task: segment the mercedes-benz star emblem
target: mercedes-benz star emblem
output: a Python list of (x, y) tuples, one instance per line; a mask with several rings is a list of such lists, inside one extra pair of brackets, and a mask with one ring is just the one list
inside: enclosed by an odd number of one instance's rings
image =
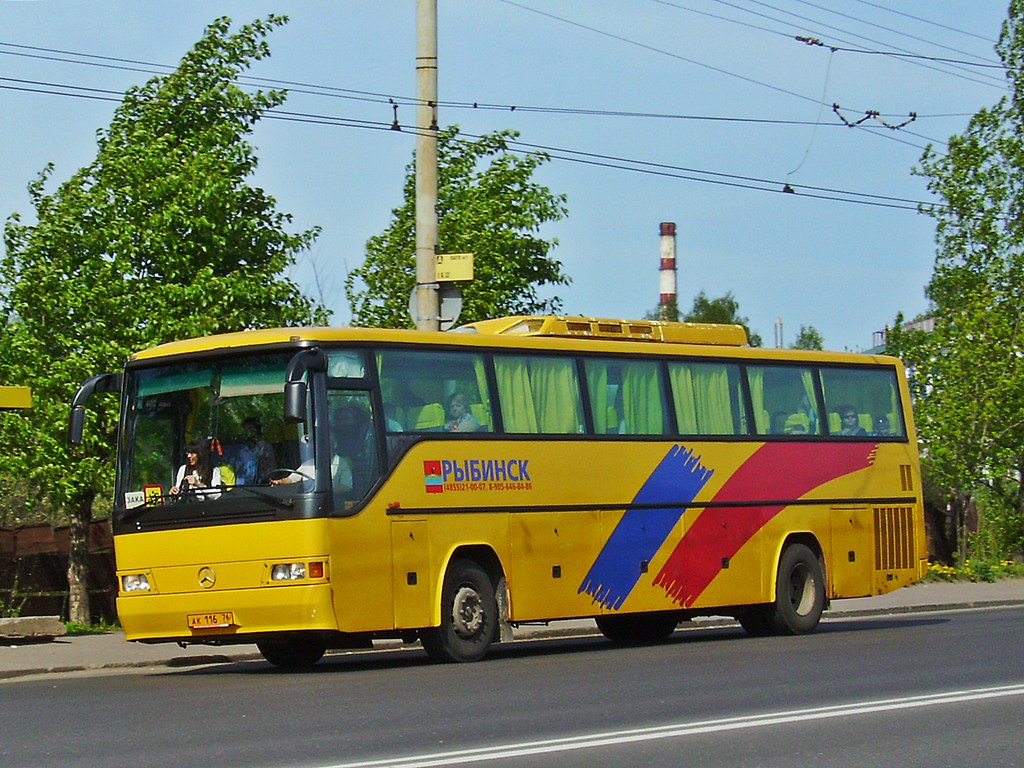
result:
[(198, 579), (199, 583), (203, 588), (208, 589), (212, 588), (216, 582), (216, 572), (210, 567), (207, 566), (200, 569), (198, 573)]

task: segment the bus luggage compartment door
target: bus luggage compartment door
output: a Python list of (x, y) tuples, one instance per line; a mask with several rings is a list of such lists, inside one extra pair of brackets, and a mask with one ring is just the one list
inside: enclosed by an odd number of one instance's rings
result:
[(866, 596), (872, 594), (872, 579), (875, 555), (872, 545), (872, 515), (867, 507), (833, 507), (830, 511), (832, 556), (828, 575), (832, 589), (831, 596), (836, 598)]
[(399, 628), (411, 628), (431, 626), (432, 596), (428, 532), (426, 520), (410, 520), (404, 519), (391, 521), (392, 562), (394, 605), (394, 627)]

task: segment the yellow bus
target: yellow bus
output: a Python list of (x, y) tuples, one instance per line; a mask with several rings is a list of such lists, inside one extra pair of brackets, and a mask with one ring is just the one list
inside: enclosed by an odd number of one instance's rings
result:
[(290, 329), (250, 331), (166, 344), (135, 354), (120, 373), (95, 375), (77, 393), (71, 413), (71, 442), (81, 441), (86, 401), (96, 392), (120, 392), (121, 410), (113, 526), (119, 588), (118, 613), (128, 640), (193, 644), (255, 643), (269, 662), (284, 667), (312, 666), (330, 648), (367, 647), (375, 637), (420, 641), (432, 659), (475, 661), (520, 625), (591, 617), (612, 642), (649, 643), (668, 637), (680, 622), (702, 615), (733, 616), (753, 636), (813, 632), (831, 599), (887, 593), (925, 575), (926, 553), (916, 439), (903, 367), (889, 357), (751, 348), (741, 327), (563, 317), (515, 317), (480, 322), (446, 333), (371, 329)]

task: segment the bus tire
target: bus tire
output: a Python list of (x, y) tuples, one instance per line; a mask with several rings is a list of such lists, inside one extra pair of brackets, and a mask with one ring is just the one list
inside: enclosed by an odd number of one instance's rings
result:
[(737, 614), (736, 619), (750, 637), (766, 637), (774, 634), (774, 604), (754, 605)]
[(786, 635), (797, 635), (810, 633), (816, 629), (825, 606), (825, 590), (824, 573), (821, 563), (812, 550), (803, 544), (795, 543), (786, 548), (780, 560), (776, 588), (776, 594), (772, 622), (775, 634)]
[(447, 663), (457, 663), (478, 661), (484, 657), (495, 637), (499, 622), (498, 608), (493, 585), (488, 575), (477, 563), (467, 560), (456, 560), (451, 563), (446, 573), (442, 590), (441, 623), (439, 627), (427, 628), (421, 632), (421, 642), (428, 655), (435, 661)]
[(666, 639), (674, 632), (679, 620), (675, 614), (667, 613), (648, 613), (646, 614), (607, 614), (596, 617), (595, 621), (599, 630), (609, 640), (615, 643), (627, 645), (644, 645), (656, 643)]
[(268, 662), (275, 666), (286, 669), (308, 669), (312, 667), (321, 659), (327, 647), (322, 639), (313, 637), (299, 637), (285, 640), (266, 641), (258, 642), (256, 647)]

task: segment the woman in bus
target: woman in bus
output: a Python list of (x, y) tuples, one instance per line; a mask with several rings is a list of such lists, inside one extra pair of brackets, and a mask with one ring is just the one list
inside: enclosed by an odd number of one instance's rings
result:
[(472, 413), (465, 396), (460, 393), (455, 393), (450, 396), (447, 406), (448, 420), (445, 426), (445, 431), (462, 432), (472, 432), (479, 431), (482, 425)]
[(177, 472), (175, 484), (170, 490), (171, 496), (183, 499), (187, 498), (201, 501), (219, 498), (221, 482), (220, 469), (212, 465), (209, 447), (206, 441), (193, 439), (189, 441), (186, 456), (186, 463), (180, 466)]

